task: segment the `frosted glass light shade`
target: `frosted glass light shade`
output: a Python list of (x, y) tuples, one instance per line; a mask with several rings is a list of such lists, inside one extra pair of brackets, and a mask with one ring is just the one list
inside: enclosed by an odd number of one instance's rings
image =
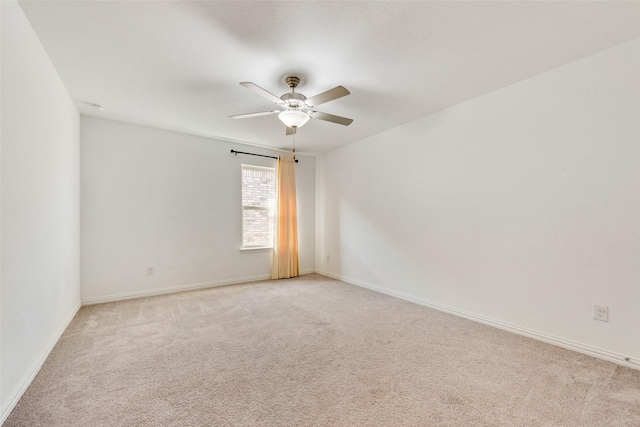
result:
[(309, 114), (298, 110), (286, 110), (278, 113), (278, 118), (287, 126), (293, 128), (298, 128), (304, 125), (310, 118)]

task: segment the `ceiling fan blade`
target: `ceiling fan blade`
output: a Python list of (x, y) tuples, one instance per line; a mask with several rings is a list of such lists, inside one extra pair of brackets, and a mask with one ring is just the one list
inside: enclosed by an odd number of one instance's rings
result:
[(286, 136), (292, 135), (296, 134), (296, 130), (293, 128), (287, 126), (286, 129)]
[(272, 110), (274, 111), (269, 111), (252, 113), (235, 115), (229, 116), (230, 118), (239, 119), (254, 117), (276, 114), (280, 112), (279, 110)]
[(331, 101), (350, 94), (348, 90), (342, 86), (338, 86), (332, 89), (331, 89), (307, 99), (306, 102), (309, 106), (316, 106), (326, 102)]
[(273, 94), (262, 88), (250, 82), (242, 82), (239, 84), (250, 90), (276, 103), (281, 103), (282, 101), (281, 99)]
[(353, 121), (353, 119), (343, 117), (325, 113), (316, 111), (310, 111), (312, 118), (314, 118), (346, 126), (350, 125)]

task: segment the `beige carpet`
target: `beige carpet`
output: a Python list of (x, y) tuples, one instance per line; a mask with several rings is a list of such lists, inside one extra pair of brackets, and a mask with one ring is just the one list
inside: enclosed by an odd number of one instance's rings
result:
[(514, 426), (640, 426), (640, 372), (522, 337), (320, 276), (308, 275), (297, 279), (259, 282), (86, 307), (82, 308), (7, 421), (6, 426)]

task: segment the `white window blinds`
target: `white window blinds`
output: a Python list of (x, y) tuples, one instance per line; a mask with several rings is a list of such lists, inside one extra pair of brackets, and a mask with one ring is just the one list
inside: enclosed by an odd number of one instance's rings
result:
[(273, 247), (274, 232), (276, 177), (274, 168), (270, 168), (247, 165), (241, 165), (242, 173), (242, 188), (243, 240), (242, 244), (243, 248)]

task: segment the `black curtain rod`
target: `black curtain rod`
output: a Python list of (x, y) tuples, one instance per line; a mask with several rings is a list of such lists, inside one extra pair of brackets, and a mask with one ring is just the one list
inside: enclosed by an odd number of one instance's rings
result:
[[(265, 155), (252, 153), (244, 152), (237, 151), (232, 149), (231, 152), (232, 153), (236, 155), (239, 154), (243, 154), (248, 155), (257, 156), (275, 159), (278, 159), (278, 157)], [(298, 163), (298, 159), (295, 159), (295, 162)]]

